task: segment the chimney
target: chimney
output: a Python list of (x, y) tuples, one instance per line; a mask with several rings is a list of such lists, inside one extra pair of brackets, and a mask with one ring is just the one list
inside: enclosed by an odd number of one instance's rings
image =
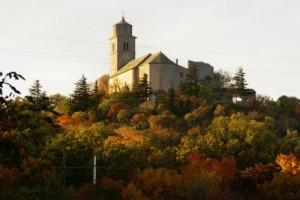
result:
[(178, 65), (178, 58), (176, 58), (176, 65)]

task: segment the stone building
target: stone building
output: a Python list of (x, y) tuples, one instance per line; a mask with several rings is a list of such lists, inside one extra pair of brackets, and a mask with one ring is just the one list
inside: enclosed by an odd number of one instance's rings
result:
[[(110, 92), (117, 92), (126, 86), (130, 89), (134, 88), (140, 79), (146, 74), (151, 87), (155, 91), (160, 90), (177, 89), (181, 81), (183, 81), (188, 69), (171, 60), (162, 52), (152, 53), (136, 58), (135, 42), (136, 38), (132, 33), (132, 25), (126, 22), (123, 16), (121, 21), (113, 26), (112, 36), (110, 39), (110, 69), (109, 76), (110, 74), (109, 82)], [(189, 61), (189, 65), (193, 65), (197, 66), (199, 79), (205, 79), (205, 78), (213, 75), (213, 67), (206, 63)]]

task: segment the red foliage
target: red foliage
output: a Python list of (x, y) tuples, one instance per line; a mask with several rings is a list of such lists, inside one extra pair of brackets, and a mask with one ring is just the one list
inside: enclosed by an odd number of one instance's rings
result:
[(218, 175), (223, 178), (226, 179), (233, 178), (237, 172), (238, 169), (236, 163), (235, 159), (232, 157), (223, 158), (222, 160), (215, 159), (202, 156), (196, 153), (193, 153), (188, 156), (188, 159), (191, 163), (191, 165), (198, 166), (198, 167), (213, 171)]
[(111, 105), (110, 104), (110, 108), (109, 111), (107, 115), (109, 117), (115, 117), (118, 113), (120, 110), (125, 109), (128, 107), (126, 104), (120, 103), (115, 103)]
[(59, 125), (65, 127), (65, 126), (81, 124), (86, 123), (84, 124), (89, 124), (88, 117), (87, 113), (83, 112), (75, 112), (73, 115), (69, 116), (70, 115), (65, 115), (58, 117), (57, 122)]
[(264, 182), (272, 180), (274, 175), (277, 171), (279, 171), (278, 167), (275, 166), (277, 165), (271, 164), (264, 165), (262, 164), (255, 164), (255, 166), (253, 167), (249, 167), (239, 173), (239, 177), (245, 181), (246, 180), (251, 181), (255, 184), (263, 184)]

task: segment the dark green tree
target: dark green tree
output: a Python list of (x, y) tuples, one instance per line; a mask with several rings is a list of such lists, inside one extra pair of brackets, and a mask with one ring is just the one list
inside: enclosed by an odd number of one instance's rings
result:
[(30, 96), (36, 99), (37, 99), (42, 96), (42, 87), (39, 80), (35, 80), (35, 81), (29, 90)]
[(148, 80), (148, 78), (147, 74), (144, 74), (142, 79), (140, 79), (135, 89), (134, 90), (134, 91), (136, 95), (139, 100), (139, 101), (143, 102), (149, 99), (152, 93), (152, 89)]
[(248, 85), (245, 78), (245, 73), (242, 67), (240, 67), (233, 78), (234, 83), (233, 86), (238, 89), (242, 90), (246, 89), (247, 84)]
[(87, 82), (87, 79), (83, 74), (82, 77), (76, 84), (75, 82), (75, 89), (72, 95), (71, 94), (72, 100), (72, 110), (73, 112), (80, 111), (86, 111), (91, 105), (90, 93), (89, 86)]
[(41, 110), (43, 109), (46, 110), (50, 108), (50, 101), (48, 96), (47, 98), (47, 95), (45, 91), (42, 91), (42, 85), (41, 85), (39, 80), (36, 80), (31, 87), (30, 89), (29, 87), (29, 96), (25, 97), (34, 104), (34, 109)]
[(181, 82), (179, 86), (179, 89), (181, 93), (192, 96), (193, 95), (198, 96), (200, 89), (199, 81), (198, 76), (198, 74), (196, 66), (190, 66), (188, 70), (188, 72), (186, 76), (185, 77), (184, 81)]
[(96, 81), (92, 89), (90, 97), (91, 102), (92, 106), (96, 108), (100, 102), (102, 95), (103, 95), (105, 94), (101, 94), (98, 87), (98, 81)]

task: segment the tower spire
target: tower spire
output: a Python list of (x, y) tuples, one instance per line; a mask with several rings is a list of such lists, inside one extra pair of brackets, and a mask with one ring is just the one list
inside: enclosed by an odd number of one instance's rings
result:
[(125, 22), (125, 11), (122, 11), (121, 13), (122, 17), (122, 21)]
[(124, 12), (122, 12), (122, 20), (113, 26), (113, 33), (111, 39), (110, 37), (111, 53), (110, 52), (111, 61), (110, 74), (112, 75), (114, 74), (130, 61), (135, 59), (135, 41), (136, 37), (132, 35), (132, 25), (131, 25), (125, 21)]

